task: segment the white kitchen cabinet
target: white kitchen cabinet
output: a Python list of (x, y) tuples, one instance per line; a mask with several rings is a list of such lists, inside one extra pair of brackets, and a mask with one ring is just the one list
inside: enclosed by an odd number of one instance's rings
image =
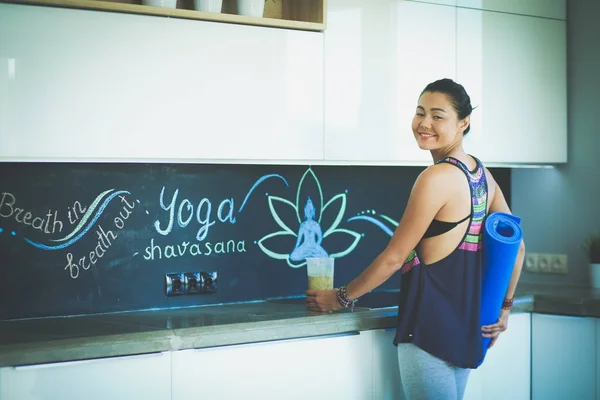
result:
[(481, 368), (471, 370), (467, 383), (464, 395), (463, 400), (482, 400), (484, 397), (484, 372)]
[(517, 14), (559, 19), (566, 20), (566, 0), (477, 0), (457, 0), (457, 6), (463, 7)]
[(323, 159), (323, 33), (159, 17), (13, 4), (0, 4), (0, 160), (32, 161), (93, 160), (309, 160)]
[(509, 318), (508, 329), (502, 333), (492, 348), (488, 350), (485, 360), (479, 368), (471, 371), (465, 396), (465, 400), (473, 399), (488, 400), (497, 400), (506, 399), (517, 400), (521, 399), (525, 400), (530, 399), (531, 386), (530, 381), (531, 375), (530, 371), (531, 363), (531, 313), (512, 313)]
[(328, 27), (324, 34), (325, 39), (325, 159), (351, 163), (372, 162), (396, 163), (400, 162), (426, 164), (431, 162), (430, 153), (419, 149), (412, 134), (411, 123), (419, 95), (427, 83), (444, 77), (455, 78), (456, 73), (455, 66), (455, 7), (408, 1), (328, 0)]
[(212, 400), (245, 398), (276, 399), (369, 399), (372, 395), (372, 371), (370, 363), (364, 362), (371, 349), (371, 336), (362, 334), (319, 337), (202, 349), (177, 351), (172, 353), (172, 370), (173, 400), (204, 398)]
[(376, 329), (378, 330), (369, 331), (372, 336), (373, 340), (372, 363), (373, 367), (373, 400), (398, 400), (405, 399), (402, 389), (398, 363), (398, 358), (397, 347), (392, 343), (395, 335), (395, 329)]
[(145, 355), (88, 360), (18, 367), (10, 367), (0, 368), (0, 400), (81, 400), (107, 400), (152, 399), (160, 400), (169, 399), (171, 395), (171, 354), (167, 352)]
[(566, 21), (470, 9), (457, 8), (457, 78), (471, 95), (472, 104), (476, 107), (471, 116), (471, 131), (465, 138), (465, 151), (477, 156), (484, 162), (513, 163), (565, 163), (567, 159), (567, 117), (566, 48)]
[(532, 325), (532, 400), (568, 399), (591, 400), (597, 398), (595, 394), (598, 375), (596, 357), (597, 351), (596, 346), (597, 338), (596, 327), (597, 319), (578, 317), (538, 314), (533, 314)]

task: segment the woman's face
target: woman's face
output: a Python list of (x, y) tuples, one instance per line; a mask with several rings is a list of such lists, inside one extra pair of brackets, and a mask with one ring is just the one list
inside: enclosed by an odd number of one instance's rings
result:
[(424, 150), (437, 150), (452, 146), (460, 141), (469, 122), (469, 116), (463, 120), (458, 120), (458, 115), (446, 95), (438, 92), (426, 92), (421, 95), (412, 124), (413, 133), (419, 147)]

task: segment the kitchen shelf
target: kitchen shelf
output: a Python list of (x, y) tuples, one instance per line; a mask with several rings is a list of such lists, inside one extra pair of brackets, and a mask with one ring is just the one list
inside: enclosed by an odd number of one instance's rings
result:
[(235, 0), (223, 0), (222, 13), (199, 12), (193, 9), (193, 0), (178, 0), (176, 9), (147, 6), (141, 4), (141, 0), (119, 0), (113, 1), (83, 0), (0, 0), (0, 2), (81, 9), (128, 13), (218, 22), (299, 30), (322, 31), (326, 28), (326, 0), (266, 0), (264, 17), (254, 17), (237, 15)]

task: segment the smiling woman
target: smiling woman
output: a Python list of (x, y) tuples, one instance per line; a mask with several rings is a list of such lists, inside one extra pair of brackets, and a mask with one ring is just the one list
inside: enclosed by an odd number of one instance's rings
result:
[(450, 83), (443, 80), (433, 89), (438, 88), (442, 92), (425, 90), (420, 97), (412, 124), (412, 130), (420, 148), (424, 150), (434, 150), (441, 147), (457, 146), (462, 139), (470, 130), (470, 116), (473, 109), (470, 103), (470, 99), (465, 91), (456, 90)]
[(347, 285), (333, 290), (307, 291), (307, 303), (310, 310), (328, 311), (352, 305), (356, 299), (380, 286), (399, 270), (402, 274), (397, 327), (394, 343), (397, 347), (398, 358), (403, 389), (408, 398), (432, 398), (459, 399), (463, 397), (470, 369), (477, 368), (484, 358), (483, 338), (491, 339), (490, 348), (507, 325), (508, 316), (524, 258), (524, 246), (522, 241), (505, 298), (506, 309), (502, 310), (498, 322), (482, 327), (480, 319), (483, 271), (482, 258), (482, 226), (487, 214), (494, 212), (511, 213), (502, 192), (491, 174), (476, 157), (466, 153), (463, 147), (463, 137), (469, 131), (472, 108), (469, 96), (463, 86), (449, 79), (441, 79), (426, 86), (419, 97), (412, 123), (412, 130), (419, 147), (430, 152), (434, 163), (421, 173), (414, 184), (404, 213), (387, 246), (360, 275)]

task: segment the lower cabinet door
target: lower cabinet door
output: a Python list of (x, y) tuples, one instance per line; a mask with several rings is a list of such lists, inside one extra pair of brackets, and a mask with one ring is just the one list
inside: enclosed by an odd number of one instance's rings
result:
[(395, 334), (395, 329), (379, 329), (368, 332), (373, 336), (373, 350), (372, 354), (373, 372), (373, 399), (378, 400), (401, 400), (405, 399), (401, 384), (398, 362), (397, 348), (393, 345), (393, 341)]
[(464, 399), (491, 400), (501, 399), (522, 400), (530, 399), (531, 387), (531, 313), (514, 313), (509, 316), (508, 329), (500, 335), (493, 347), (488, 349), (485, 360), (480, 367), (471, 371)]
[(171, 398), (171, 354), (167, 352), (145, 355), (108, 358), (18, 367), (10, 367), (0, 368), (0, 400), (6, 400), (97, 400), (118, 400), (141, 399), (162, 400)]
[(597, 336), (596, 331), (597, 319), (580, 317), (537, 314), (533, 314), (532, 327), (532, 398), (536, 400), (567, 399), (592, 400), (600, 397), (596, 392), (596, 384), (599, 374), (597, 370), (596, 351)]
[(372, 398), (372, 371), (370, 363), (371, 351), (371, 343), (369, 335), (355, 333), (350, 335), (326, 336), (303, 339), (287, 340), (201, 349), (176, 351), (172, 353), (172, 400), (195, 399), (262, 399), (350, 399), (363, 400)]
[(477, 369), (471, 370), (467, 383), (464, 396), (464, 400), (481, 400), (484, 398), (483, 393), (483, 384), (484, 378), (483, 376), (484, 372), (481, 367)]

